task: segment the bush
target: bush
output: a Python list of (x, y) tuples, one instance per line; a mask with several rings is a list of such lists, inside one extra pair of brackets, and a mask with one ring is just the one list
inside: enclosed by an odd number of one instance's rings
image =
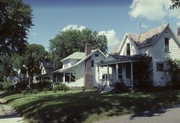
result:
[(44, 93), (48, 93), (46, 92), (50, 89), (47, 88), (45, 88), (43, 89)]
[(21, 81), (23, 82), (19, 82), (15, 84), (15, 90), (22, 91), (22, 90), (26, 90), (27, 87), (29, 83), (26, 81)]
[(21, 93), (24, 95), (27, 95), (29, 92), (27, 90), (23, 90)]
[(37, 94), (38, 92), (38, 90), (37, 89), (33, 89), (32, 92), (33, 94)]
[(9, 91), (13, 91), (14, 87), (13, 83), (11, 82), (4, 82), (3, 85), (4, 90)]
[(1, 83), (0, 81), (0, 90), (4, 90), (3, 85), (2, 81)]
[(113, 92), (124, 92), (129, 90), (129, 88), (122, 82), (116, 82), (114, 87)]
[(68, 86), (62, 83), (58, 83), (55, 85), (55, 89), (60, 90), (66, 91), (70, 89)]
[(50, 91), (52, 88), (52, 82), (46, 81), (42, 82), (34, 83), (30, 86), (34, 89), (36, 89), (40, 91), (43, 91), (44, 88), (48, 88)]

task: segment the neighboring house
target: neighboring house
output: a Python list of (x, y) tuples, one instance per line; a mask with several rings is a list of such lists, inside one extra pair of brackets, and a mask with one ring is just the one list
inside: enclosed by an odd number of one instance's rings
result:
[(76, 87), (91, 86), (89, 87), (95, 86), (99, 86), (97, 85), (101, 83), (98, 83), (100, 79), (102, 79), (103, 76), (107, 74), (107, 68), (105, 67), (99, 67), (98, 64), (100, 62), (106, 60), (106, 56), (99, 50), (98, 49), (94, 50), (91, 51), (91, 47), (90, 45), (86, 45), (85, 52), (76, 52), (61, 60), (61, 61), (63, 64), (63, 68), (60, 69), (53, 72), (53, 81), (56, 82), (62, 82), (68, 86), (71, 87)]
[[(174, 33), (168, 24), (159, 27), (140, 34), (126, 33), (124, 36), (124, 38), (120, 44), (114, 49), (112, 51), (107, 60), (100, 65), (103, 66), (107, 66), (112, 68), (112, 79), (108, 78), (110, 84), (114, 84), (116, 82), (120, 81), (124, 82), (127, 86), (132, 86), (132, 88), (137, 81), (138, 81), (136, 78), (134, 65), (141, 60), (142, 56), (149, 58), (150, 62), (149, 69), (148, 71), (150, 71), (149, 76), (149, 81), (151, 81), (154, 86), (164, 86), (170, 81), (170, 77), (167, 70), (168, 69), (167, 58), (178, 59), (180, 58), (180, 42), (179, 38), (180, 34), (180, 27), (178, 30), (178, 36)], [(135, 68), (138, 69), (142, 69), (140, 68)]]
[(39, 82), (47, 81), (51, 81), (53, 78), (51, 77), (53, 77), (51, 73), (53, 70), (55, 66), (54, 67), (54, 63), (50, 62), (41, 62), (40, 67), (40, 75), (34, 77), (33, 80), (34, 83)]

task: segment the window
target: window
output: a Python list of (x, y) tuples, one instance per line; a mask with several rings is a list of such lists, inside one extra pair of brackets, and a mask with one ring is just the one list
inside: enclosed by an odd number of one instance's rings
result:
[(91, 67), (94, 67), (94, 60), (91, 60)]
[(165, 52), (169, 52), (169, 38), (165, 38), (164, 43), (165, 41)]
[(164, 64), (162, 63), (157, 63), (157, 71), (163, 71), (164, 69)]
[(118, 78), (119, 80), (122, 79), (122, 68), (118, 67)]
[(129, 55), (130, 55), (130, 44), (128, 43), (126, 47), (126, 54)]
[(75, 73), (65, 73), (65, 81), (68, 82), (74, 82), (75, 80)]
[(99, 54), (95, 54), (95, 57), (99, 57)]
[(65, 73), (65, 80), (66, 82), (70, 82), (70, 73)]
[(75, 74), (73, 73), (71, 73), (71, 82), (74, 82), (75, 80)]

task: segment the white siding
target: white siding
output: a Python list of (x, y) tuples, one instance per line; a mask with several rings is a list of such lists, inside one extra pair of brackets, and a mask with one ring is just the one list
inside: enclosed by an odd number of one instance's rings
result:
[(129, 40), (129, 37), (128, 39), (126, 35), (125, 42), (126, 43), (124, 43), (122, 48), (120, 52), (120, 55), (127, 55), (126, 50), (127, 43), (128, 44), (130, 44), (130, 55), (133, 55), (138, 54), (138, 50), (134, 43), (131, 43), (133, 42)]
[[(180, 49), (176, 43), (175, 40), (169, 30), (166, 30), (160, 37), (157, 42), (153, 45), (149, 47), (147, 47), (140, 49), (140, 53), (143, 54), (147, 54), (145, 55), (150, 56), (152, 57), (153, 71), (153, 75), (154, 85), (157, 86), (165, 86), (169, 80), (168, 81), (167, 72), (163, 71), (157, 71), (157, 70), (156, 66), (157, 62), (165, 62), (168, 57), (173, 58), (171, 59), (180, 58)], [(165, 52), (165, 45), (164, 40), (165, 38), (169, 38), (169, 53)], [(164, 66), (165, 69), (167, 67), (165, 63)]]

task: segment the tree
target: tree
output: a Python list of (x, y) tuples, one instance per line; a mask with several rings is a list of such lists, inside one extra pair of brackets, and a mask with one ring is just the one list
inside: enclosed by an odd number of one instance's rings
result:
[(92, 49), (96, 49), (97, 48), (101, 50), (102, 52), (106, 53), (107, 51), (107, 40), (105, 35), (98, 35), (98, 33), (89, 29), (78, 30), (74, 29), (71, 29), (64, 31), (57, 35), (56, 36), (54, 39), (50, 40), (50, 51), (57, 59), (57, 55), (60, 59), (62, 59), (66, 57), (74, 52), (80, 51), (78, 52), (84, 52), (85, 47), (84, 47), (86, 43), (90, 43), (92, 45)]
[(0, 55), (0, 78), (4, 78), (3, 79), (5, 83), (7, 81), (7, 77), (12, 74), (14, 73), (12, 65), (12, 62), (10, 56)]
[(175, 9), (176, 7), (176, 9), (179, 8), (180, 8), (180, 0), (171, 0), (172, 2), (171, 6), (170, 7), (171, 9)]
[(18, 55), (15, 55), (14, 58), (14, 64), (13, 62), (14, 67), (18, 69), (22, 69), (26, 68), (26, 71), (28, 74), (29, 81), (32, 83), (33, 76), (40, 73), (40, 68), (39, 70), (40, 63), (46, 60), (46, 58), (47, 52), (46, 52), (44, 47), (42, 45), (36, 44), (30, 44), (32, 45), (28, 45), (25, 50), (24, 54), (22, 56)]
[(33, 24), (32, 23), (32, 15), (31, 13), (32, 11), (29, 5), (23, 3), (22, 0), (0, 0), (0, 54), (4, 54), (8, 55), (14, 52), (17, 52), (22, 53), (25, 46), (26, 44), (27, 46), (27, 40), (26, 42), (28, 30)]

